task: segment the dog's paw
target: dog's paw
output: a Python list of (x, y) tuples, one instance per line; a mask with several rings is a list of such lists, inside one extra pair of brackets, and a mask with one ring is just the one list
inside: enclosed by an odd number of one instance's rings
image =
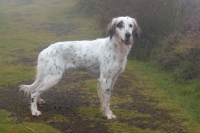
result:
[(117, 117), (115, 115), (111, 114), (107, 114), (106, 116), (108, 120), (116, 119)]
[(110, 109), (109, 112), (109, 114), (113, 115), (113, 113)]
[(37, 110), (33, 110), (32, 112), (32, 116), (40, 116), (41, 114), (41, 112)]
[(43, 99), (39, 99), (37, 100), (38, 104), (45, 104), (45, 101)]

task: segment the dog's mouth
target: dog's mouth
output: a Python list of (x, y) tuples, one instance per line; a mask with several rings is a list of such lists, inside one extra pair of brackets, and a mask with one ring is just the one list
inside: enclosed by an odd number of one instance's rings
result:
[(133, 45), (133, 43), (134, 43), (132, 39), (127, 39), (125, 40), (121, 39), (122, 42), (127, 45)]

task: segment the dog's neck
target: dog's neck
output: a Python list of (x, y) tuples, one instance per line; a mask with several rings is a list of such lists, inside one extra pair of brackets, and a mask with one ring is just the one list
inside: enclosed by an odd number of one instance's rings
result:
[(112, 49), (115, 51), (117, 57), (121, 60), (126, 60), (128, 55), (130, 51), (132, 46), (131, 45), (127, 45), (122, 42), (120, 38), (120, 40), (115, 39), (117, 38), (113, 36), (111, 39), (109, 37), (110, 40)]

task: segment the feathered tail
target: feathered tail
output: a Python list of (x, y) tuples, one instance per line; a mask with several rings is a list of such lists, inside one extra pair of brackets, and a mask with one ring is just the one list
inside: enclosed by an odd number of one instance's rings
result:
[(19, 92), (20, 90), (20, 92), (23, 91), (28, 97), (29, 93), (30, 95), (32, 91), (33, 92), (39, 85), (39, 82), (36, 80), (33, 84), (29, 85), (21, 85), (19, 86), (20, 88)]

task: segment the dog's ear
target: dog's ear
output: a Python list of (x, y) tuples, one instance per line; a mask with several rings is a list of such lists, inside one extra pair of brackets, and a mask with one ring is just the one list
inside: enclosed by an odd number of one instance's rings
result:
[(113, 18), (112, 22), (108, 24), (107, 31), (108, 35), (109, 33), (110, 38), (111, 40), (114, 34), (115, 34), (116, 26), (116, 20), (117, 19)]
[(137, 23), (135, 19), (133, 19), (134, 26), (133, 35), (135, 38), (140, 38), (141, 30)]

